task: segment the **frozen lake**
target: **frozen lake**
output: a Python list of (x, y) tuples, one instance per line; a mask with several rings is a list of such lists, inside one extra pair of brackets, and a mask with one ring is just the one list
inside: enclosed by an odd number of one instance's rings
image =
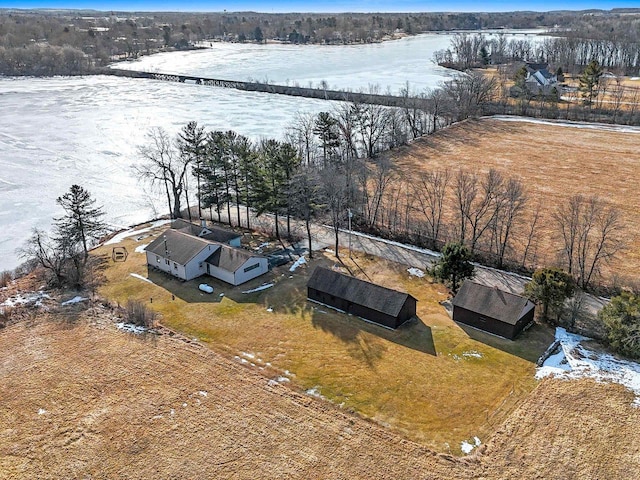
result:
[[(145, 136), (151, 127), (161, 126), (173, 134), (189, 121), (194, 120), (210, 129), (231, 129), (255, 139), (262, 137), (280, 137), (297, 112), (317, 113), (334, 107), (326, 101), (175, 83), (100, 76), (65, 78), (0, 78), (0, 244), (0, 270), (15, 268), (21, 261), (15, 254), (35, 226), (48, 230), (52, 217), (61, 214), (54, 200), (75, 183), (85, 186), (105, 209), (110, 223), (119, 227), (143, 221), (155, 215), (165, 204), (138, 183), (132, 173), (132, 165), (138, 162), (137, 147), (145, 142)], [(373, 84), (396, 91), (408, 81), (412, 88), (436, 87), (452, 73), (430, 62), (433, 51), (449, 46), (450, 35), (429, 34), (381, 44), (350, 46), (318, 46), (215, 44), (212, 49), (155, 55), (127, 64), (129, 68), (245, 80), (251, 78), (281, 83), (316, 84), (324, 80), (331, 86), (355, 89)]]

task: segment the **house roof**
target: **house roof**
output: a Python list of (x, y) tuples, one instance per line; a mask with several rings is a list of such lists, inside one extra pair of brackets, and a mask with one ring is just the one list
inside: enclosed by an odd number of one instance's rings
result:
[(348, 301), (388, 315), (396, 317), (409, 297), (414, 298), (409, 294), (400, 292), (365, 281), (322, 267), (317, 267), (313, 273), (307, 284), (308, 287)]
[(525, 297), (500, 290), (496, 288), (483, 285), (467, 280), (466, 280), (451, 303), (454, 305), (487, 317), (493, 318), (508, 324), (515, 325), (522, 315), (524, 310), (528, 303), (532, 303)]
[(168, 258), (173, 261), (181, 265), (185, 265), (194, 257), (205, 248), (218, 248), (220, 245), (211, 242), (189, 234), (176, 230), (168, 229), (146, 247), (146, 251), (156, 254), (164, 258)]
[(230, 272), (234, 272), (249, 260), (252, 258), (265, 258), (260, 256), (254, 255), (247, 251), (225, 245), (220, 245), (220, 248), (211, 255), (205, 261), (210, 264)]
[(531, 73), (541, 70), (548, 70), (549, 64), (547, 63), (538, 63), (528, 62), (526, 63), (525, 64), (525, 68)]
[(188, 234), (216, 242), (227, 243), (242, 236), (236, 232), (218, 227), (214, 226), (208, 226), (204, 227), (193, 223), (183, 219), (176, 219), (171, 223), (171, 228)]

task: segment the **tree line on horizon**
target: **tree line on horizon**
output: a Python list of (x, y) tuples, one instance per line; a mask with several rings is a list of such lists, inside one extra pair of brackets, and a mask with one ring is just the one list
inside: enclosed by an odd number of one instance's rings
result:
[[(273, 14), (250, 12), (173, 13), (165, 12), (138, 13), (61, 11), (52, 12), (6, 9), (0, 11), (0, 75), (50, 75), (86, 73), (118, 59), (134, 58), (162, 50), (187, 48), (199, 41), (250, 41), (259, 43), (270, 40), (294, 43), (345, 44), (378, 42), (395, 34), (411, 35), (428, 32), (495, 28), (502, 29), (517, 29), (543, 27), (556, 30), (556, 35), (576, 40), (587, 39), (624, 45), (637, 41), (637, 20), (621, 9), (594, 15), (567, 11), (541, 12), (443, 13), (340, 13), (336, 14), (294, 13)], [(60, 48), (68, 49), (65, 55), (53, 62), (47, 57), (56, 57)], [(79, 59), (83, 70), (78, 69)]]

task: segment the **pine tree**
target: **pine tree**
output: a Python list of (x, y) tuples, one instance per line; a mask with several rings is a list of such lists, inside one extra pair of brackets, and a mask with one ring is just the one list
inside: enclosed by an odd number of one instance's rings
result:
[(550, 320), (550, 314), (553, 313), (558, 321), (562, 312), (562, 307), (566, 299), (572, 296), (575, 290), (575, 282), (572, 276), (568, 273), (558, 268), (546, 268), (538, 270), (533, 274), (532, 279), (529, 283), (525, 285), (525, 294), (532, 300), (543, 305), (542, 319)]
[(579, 78), (579, 91), (581, 92), (585, 105), (591, 105), (598, 94), (598, 87), (600, 79), (603, 73), (603, 69), (596, 60), (592, 60), (588, 65), (582, 74)]
[(105, 233), (106, 226), (102, 219), (104, 215), (102, 207), (96, 206), (96, 202), (91, 196), (89, 192), (79, 185), (72, 185), (69, 191), (62, 196), (57, 198), (56, 202), (64, 209), (66, 215), (55, 219), (55, 230), (56, 242), (60, 245), (77, 245), (81, 246), (85, 261), (88, 257), (89, 241), (97, 239)]
[(442, 250), (442, 256), (435, 268), (434, 273), (437, 278), (450, 283), (453, 292), (457, 292), (460, 281), (474, 276), (474, 267), (471, 261), (471, 254), (467, 248), (460, 243), (447, 243)]
[(199, 216), (202, 217), (201, 192), (201, 167), (206, 148), (206, 135), (203, 127), (199, 126), (195, 120), (187, 123), (178, 134), (177, 143), (180, 153), (185, 159), (189, 163), (193, 165), (193, 172), (196, 177), (197, 187), (198, 209)]
[(320, 112), (316, 118), (314, 124), (313, 133), (317, 135), (322, 144), (323, 152), (323, 161), (325, 168), (327, 165), (327, 161), (334, 151), (340, 144), (340, 135), (338, 129), (338, 121), (328, 112)]

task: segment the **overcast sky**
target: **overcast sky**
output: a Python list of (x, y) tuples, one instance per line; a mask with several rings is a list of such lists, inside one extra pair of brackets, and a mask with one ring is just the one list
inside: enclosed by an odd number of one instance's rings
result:
[(280, 12), (399, 12), (448, 11), (468, 12), (530, 10), (534, 11), (600, 9), (640, 7), (640, 0), (565, 0), (561, 1), (539, 0), (530, 0), (526, 2), (513, 0), (487, 0), (482, 2), (470, 0), (453, 0), (448, 2), (428, 0), (335, 0), (304, 1), (300, 0), (232, 0), (228, 1), (220, 0), (0, 0), (0, 8), (59, 8), (134, 11), (239, 11)]

